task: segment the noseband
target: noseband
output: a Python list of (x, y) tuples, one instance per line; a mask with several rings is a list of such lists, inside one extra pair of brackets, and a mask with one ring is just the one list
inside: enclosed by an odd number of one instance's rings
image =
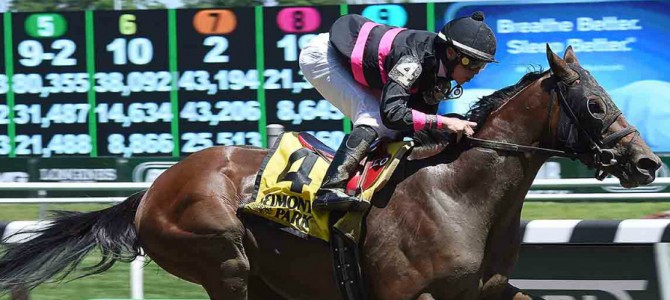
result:
[[(603, 168), (616, 166), (619, 162), (617, 160), (613, 149), (616, 143), (626, 136), (637, 131), (634, 127), (627, 127), (612, 134), (605, 137), (594, 137), (590, 131), (585, 128), (580, 122), (561, 89), (557, 83), (552, 90), (549, 107), (549, 118), (551, 118), (551, 112), (554, 105), (554, 98), (557, 98), (560, 106), (579, 132), (586, 136), (589, 150), (582, 152), (569, 148), (566, 151), (553, 149), (516, 144), (470, 137), (466, 137), (466, 141), (470, 147), (477, 147), (521, 153), (533, 153), (570, 158), (574, 160), (579, 157), (592, 156), (593, 162), (596, 169), (596, 179), (601, 180), (605, 178), (608, 174)], [(571, 85), (580, 77), (576, 76), (565, 81), (564, 84)], [(605, 125), (608, 127), (618, 118), (618, 114), (612, 118), (612, 123)], [(551, 133), (551, 124), (548, 129)]]

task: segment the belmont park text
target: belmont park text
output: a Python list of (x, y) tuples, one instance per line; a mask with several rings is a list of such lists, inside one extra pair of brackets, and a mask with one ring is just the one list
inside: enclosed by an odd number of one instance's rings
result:
[(274, 213), (274, 218), (287, 222), (305, 231), (305, 232), (309, 231), (309, 223), (312, 218), (311, 202), (300, 197), (278, 194), (269, 194), (262, 198), (261, 204), (267, 207), (271, 207), (276, 209)]

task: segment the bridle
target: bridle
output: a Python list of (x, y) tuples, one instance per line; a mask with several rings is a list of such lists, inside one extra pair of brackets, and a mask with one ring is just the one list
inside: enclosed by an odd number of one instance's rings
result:
[[(616, 158), (613, 148), (617, 142), (626, 136), (637, 131), (634, 127), (627, 127), (612, 134), (604, 137), (594, 137), (592, 133), (583, 126), (577, 117), (574, 111), (568, 102), (559, 84), (560, 83), (570, 86), (576, 82), (579, 78), (578, 74), (574, 72), (573, 76), (557, 81), (552, 90), (553, 92), (550, 98), (549, 110), (549, 114), (548, 118), (551, 118), (551, 114), (554, 104), (554, 99), (558, 99), (559, 105), (577, 130), (587, 138), (588, 150), (583, 152), (570, 148), (566, 150), (560, 150), (509, 143), (471, 137), (466, 137), (466, 141), (470, 147), (477, 147), (521, 153), (535, 153), (569, 158), (573, 160), (580, 157), (591, 156), (593, 160), (593, 165), (596, 169), (595, 179), (602, 180), (609, 174), (603, 168), (616, 166), (619, 163)], [(607, 128), (616, 120), (620, 113), (619, 111), (616, 116), (612, 117), (612, 122), (603, 128)], [(551, 124), (548, 129), (551, 133)]]

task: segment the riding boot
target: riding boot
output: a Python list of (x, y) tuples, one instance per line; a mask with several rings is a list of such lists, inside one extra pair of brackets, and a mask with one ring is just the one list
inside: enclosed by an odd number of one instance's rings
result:
[(360, 199), (346, 194), (345, 190), (347, 182), (356, 170), (360, 163), (367, 153), (370, 145), (377, 137), (377, 133), (369, 126), (357, 126), (352, 131), (345, 141), (342, 142), (325, 174), (321, 187), (316, 193), (316, 197), (312, 205), (316, 209), (345, 211), (352, 210), (363, 211), (367, 210), (370, 204), (366, 201)]

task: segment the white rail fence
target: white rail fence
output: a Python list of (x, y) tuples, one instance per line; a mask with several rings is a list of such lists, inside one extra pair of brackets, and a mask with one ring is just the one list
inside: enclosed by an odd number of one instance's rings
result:
[[(121, 182), (107, 183), (62, 183), (40, 182), (27, 182), (23, 183), (0, 183), (0, 192), (5, 191), (105, 191), (113, 192), (126, 191), (130, 192), (147, 189), (152, 183)], [(527, 201), (570, 201), (593, 200), (629, 200), (646, 201), (657, 200), (670, 202), (670, 192), (624, 192), (622, 193), (529, 193), (526, 198)], [(602, 181), (598, 181), (594, 179), (536, 179), (530, 189), (537, 190), (556, 190), (574, 188), (620, 187), (618, 179), (608, 178)], [(0, 198), (0, 204), (59, 204), (90, 203), (113, 204), (123, 201), (126, 197), (60, 197), (56, 198)], [(145, 257), (138, 257), (131, 265), (130, 275), (131, 287), (131, 299), (143, 299), (143, 266), (145, 261)], [(3, 234), (3, 238), (28, 227), (44, 225), (44, 221), (21, 221), (9, 223)], [(670, 186), (670, 177), (657, 178), (653, 185), (663, 187)]]
[[(590, 200), (642, 200), (646, 201), (655, 200), (664, 200), (670, 202), (670, 192), (648, 192), (631, 190), (631, 192), (611, 193), (577, 193), (553, 192), (551, 191), (575, 188), (621, 187), (617, 178), (608, 178), (602, 181), (586, 178), (576, 178), (574, 179), (536, 179), (531, 186), (531, 192), (526, 196), (526, 201), (567, 201)], [(25, 182), (23, 183), (0, 183), (0, 191), (77, 191), (136, 191), (147, 189), (152, 183), (123, 182), (95, 183), (70, 183), (48, 182)], [(61, 197), (57, 198), (0, 198), (0, 204), (51, 204), (74, 203), (115, 203), (123, 201), (126, 197)], [(659, 187), (665, 187), (670, 186), (670, 177), (662, 177), (656, 179), (652, 185)], [(553, 190), (546, 193), (533, 193), (541, 190)]]

